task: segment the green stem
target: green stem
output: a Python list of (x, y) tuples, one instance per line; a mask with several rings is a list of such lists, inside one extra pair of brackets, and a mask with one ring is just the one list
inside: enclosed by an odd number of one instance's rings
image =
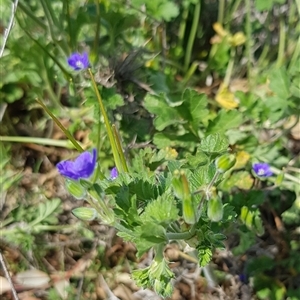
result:
[(59, 99), (55, 93), (52, 87), (52, 85), (49, 78), (45, 64), (44, 58), (42, 56), (40, 60), (41, 61), (41, 65), (43, 64), (40, 71), (40, 75), (42, 79), (45, 83), (45, 88), (48, 93), (49, 97), (50, 98), (53, 105), (55, 107), (60, 111), (62, 110), (62, 106)]
[(283, 19), (284, 18), (280, 18), (280, 28), (279, 39), (278, 54), (276, 63), (276, 67), (279, 68), (281, 67), (284, 61), (284, 56), (285, 42), (286, 38), (285, 29), (285, 23)]
[(31, 40), (37, 44), (50, 58), (54, 61), (64, 74), (67, 79), (68, 80), (72, 79), (72, 77), (66, 69), (55, 56), (50, 53), (46, 48), (30, 35), (30, 33), (24, 28), (22, 28), (23, 30)]
[(218, 23), (223, 24), (224, 18), (225, 4), (225, 0), (219, 0), (219, 4), (218, 19)]
[(118, 231), (124, 232), (128, 234), (130, 236), (135, 237), (134, 233), (130, 230), (125, 227), (116, 221), (113, 225)]
[[(225, 23), (229, 23), (234, 19), (233, 16), (235, 12), (236, 12), (240, 5), (242, 0), (234, 0), (236, 1), (231, 1), (233, 4), (228, 14), (227, 12), (226, 16)], [(228, 12), (228, 8), (227, 11)]]
[(179, 26), (178, 37), (178, 45), (181, 49), (183, 51), (182, 47), (183, 47), (184, 38), (185, 34), (186, 26), (189, 10), (189, 5), (186, 5), (186, 6), (183, 11), (181, 21)]
[(188, 70), (191, 59), (192, 52), (195, 39), (199, 22), (201, 6), (201, 1), (198, 1), (195, 6), (193, 18), (192, 25), (188, 41), (185, 55), (184, 64), (184, 72), (186, 72)]
[(114, 158), (115, 164), (119, 172), (126, 172), (123, 168), (119, 154), (117, 148), (116, 142), (107, 116), (103, 102), (96, 83), (92, 72), (90, 68), (89, 67), (88, 71), (90, 75), (94, 89), (102, 115), (103, 115), (104, 121), (108, 135), (110, 142)]
[(154, 260), (157, 262), (162, 262), (164, 258), (164, 249), (166, 245), (163, 243), (159, 243), (161, 244), (156, 244), (153, 248), (155, 252), (155, 256)]
[(295, 2), (297, 7), (298, 15), (300, 18), (300, 0), (296, 0)]
[(205, 190), (205, 194), (208, 195), (210, 191), (210, 190), (218, 178), (220, 174), (219, 170), (218, 172), (217, 170), (213, 177), (211, 181), (208, 186), (207, 186)]
[(24, 5), (22, 1), (19, 1), (18, 6), (21, 10), (35, 22), (44, 30), (47, 30), (47, 25), (46, 25), (38, 18)]
[(108, 207), (104, 199), (101, 199), (101, 197), (94, 188), (93, 188), (88, 191), (89, 195), (89, 196), (86, 200), (97, 212), (100, 216), (102, 220), (103, 221), (108, 225), (112, 225), (115, 223), (114, 219), (114, 214), (113, 210)]
[(44, 3), (42, 2), (44, 2), (46, 6), (43, 6), (46, 8), (47, 12), (48, 15), (51, 21), (51, 24), (55, 25), (57, 28), (58, 29), (62, 29), (58, 27), (60, 27), (60, 23), (56, 16), (54, 11), (51, 5), (51, 3), (54, 1), (45, 0), (40, 2)]
[[(6, 227), (6, 226), (14, 221), (14, 218), (12, 217), (8, 217), (10, 218), (5, 218), (2, 222), (1, 220), (0, 226), (1, 230), (3, 229), (2, 228)], [(2, 230), (1, 232), (2, 234)]]
[(186, 86), (186, 85), (195, 72), (199, 65), (199, 62), (197, 61), (193, 62), (192, 64), (186, 73), (181, 83), (184, 85), (182, 86)]
[(66, 0), (62, 2), (65, 7), (66, 8), (62, 10), (65, 11), (67, 23), (67, 28), (69, 36), (70, 49), (71, 47), (72, 51), (74, 51), (75, 43), (73, 41), (72, 27), (72, 23), (71, 19), (70, 14), (69, 0)]
[(98, 56), (98, 50), (100, 38), (100, 29), (101, 21), (100, 6), (100, 2), (99, 0), (95, 0), (96, 10), (96, 27), (94, 41), (93, 47), (93, 51), (94, 55)]
[(288, 70), (290, 71), (292, 67), (294, 67), (299, 59), (300, 53), (300, 37), (299, 37), (294, 51), (291, 59), (289, 65)]
[(25, 143), (38, 144), (50, 146), (61, 147), (70, 149), (74, 149), (74, 147), (77, 148), (71, 144), (70, 145), (70, 141), (66, 140), (56, 140), (45, 138), (28, 137), (20, 136), (0, 136), (0, 141), (3, 142), (10, 142)]
[(272, 167), (270, 168), (273, 173), (277, 175), (281, 174), (283, 172), (284, 174), (284, 178), (289, 180), (300, 185), (300, 178), (298, 178), (289, 174), (285, 173), (285, 172), (280, 170), (274, 167)]
[(84, 151), (82, 147), (80, 145), (75, 139), (72, 135), (62, 124), (52, 113), (44, 103), (39, 99), (37, 99), (37, 101), (43, 108), (53, 120), (57, 125), (64, 133), (70, 141), (79, 152), (83, 152)]
[(266, 58), (269, 53), (270, 47), (270, 45), (266, 43), (263, 47), (263, 49), (257, 61), (257, 66), (259, 66), (261, 68), (265, 67), (268, 62), (267, 60), (266, 62)]
[(128, 169), (126, 161), (124, 154), (124, 152), (121, 144), (120, 137), (118, 133), (115, 125), (113, 123), (112, 127), (117, 148), (121, 161), (123, 168), (126, 171), (124, 172), (128, 172)]
[[(17, 226), (17, 225), (12, 228), (1, 228), (1, 235), (11, 235), (15, 233), (20, 231), (20, 230), (27, 233), (27, 234), (31, 234), (32, 231), (36, 232), (45, 231), (51, 231), (66, 230), (70, 230), (74, 231), (75, 229), (73, 224), (71, 225), (44, 225), (42, 224), (38, 225), (30, 224), (26, 224), (25, 226), (20, 224), (20, 226)], [(77, 226), (79, 225), (75, 225), (75, 227)]]
[(252, 63), (251, 46), (252, 40), (251, 21), (251, 0), (245, 0), (246, 4), (246, 29), (246, 46), (247, 66), (247, 75), (249, 83), (250, 89), (252, 89)]
[(172, 233), (168, 233), (166, 234), (169, 241), (170, 240), (188, 240), (192, 238), (195, 234), (195, 232), (193, 231), (186, 231), (188, 232)]
[(53, 41), (56, 41), (56, 39), (54, 31), (53, 32), (54, 26), (53, 19), (51, 18), (51, 14), (48, 8), (48, 1), (41, 0), (40, 2), (43, 7), (44, 13), (48, 23), (48, 25), (47, 27), (50, 33), (51, 37)]
[(234, 65), (235, 55), (236, 52), (234, 47), (232, 46), (230, 55), (230, 59), (226, 70), (226, 74), (224, 80), (224, 85), (227, 87), (229, 87), (231, 77)]

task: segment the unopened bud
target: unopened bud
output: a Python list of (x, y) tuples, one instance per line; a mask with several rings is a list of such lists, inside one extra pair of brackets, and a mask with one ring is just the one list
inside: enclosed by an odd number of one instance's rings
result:
[(231, 42), (232, 46), (236, 47), (245, 43), (246, 42), (246, 38), (244, 34), (245, 33), (239, 32), (237, 32), (237, 33), (233, 35), (230, 39), (230, 44)]
[(216, 167), (218, 171), (218, 172), (223, 173), (230, 169), (235, 165), (236, 161), (236, 159), (234, 155), (232, 154), (224, 154), (216, 159)]
[(195, 224), (197, 221), (197, 214), (195, 202), (193, 197), (190, 192), (189, 185), (187, 178), (184, 172), (175, 171), (174, 176), (172, 180), (173, 189), (176, 196), (178, 198), (182, 201), (182, 205), (183, 217), (184, 221), (189, 224)]
[(84, 187), (77, 182), (69, 180), (68, 180), (66, 184), (67, 189), (70, 194), (74, 197), (79, 200), (82, 200), (86, 195), (86, 191)]
[(197, 221), (197, 212), (195, 202), (193, 196), (190, 195), (182, 200), (183, 217), (184, 221), (188, 224), (195, 224)]
[(263, 224), (261, 219), (260, 216), (256, 215), (254, 218), (254, 222), (255, 228), (257, 235), (261, 236), (265, 233)]
[(218, 197), (217, 197), (209, 200), (208, 201), (208, 205), (207, 214), (209, 219), (214, 222), (219, 222), (223, 217), (223, 205), (221, 199)]
[(183, 181), (182, 178), (186, 176), (185, 175), (183, 171), (175, 170), (173, 174), (172, 184), (174, 193), (175, 195), (178, 199), (183, 199), (186, 193), (186, 192), (190, 193), (188, 192), (190, 191), (186, 191), (186, 187), (188, 189), (188, 185), (187, 187), (185, 186)]
[(80, 207), (73, 209), (72, 212), (76, 217), (84, 221), (91, 221), (95, 219), (97, 215), (97, 213), (95, 209), (94, 208), (86, 207)]

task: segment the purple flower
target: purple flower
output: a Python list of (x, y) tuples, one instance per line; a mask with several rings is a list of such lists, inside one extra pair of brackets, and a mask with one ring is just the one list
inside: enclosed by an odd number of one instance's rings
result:
[(85, 51), (82, 55), (79, 53), (75, 53), (71, 54), (67, 61), (70, 67), (71, 67), (76, 71), (85, 69), (89, 67), (89, 62), (88, 55)]
[(110, 179), (116, 179), (118, 176), (118, 171), (116, 167), (115, 167), (111, 170), (110, 175)]
[(89, 178), (93, 173), (96, 165), (97, 153), (96, 149), (93, 149), (92, 153), (86, 151), (79, 155), (75, 160), (76, 161), (68, 161), (70, 160), (63, 161), (57, 164), (58, 172), (59, 170), (60, 174), (66, 177), (74, 180), (78, 180), (81, 178)]
[(243, 273), (239, 275), (239, 277), (240, 281), (244, 283), (248, 283), (248, 278), (246, 274)]
[(269, 164), (265, 163), (254, 163), (252, 167), (253, 170), (257, 176), (262, 177), (269, 177), (273, 175), (273, 173), (270, 168)]

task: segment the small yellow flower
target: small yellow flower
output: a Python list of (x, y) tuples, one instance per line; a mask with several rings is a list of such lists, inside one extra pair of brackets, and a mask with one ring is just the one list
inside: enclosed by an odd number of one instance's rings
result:
[(215, 98), (215, 99), (222, 107), (226, 109), (231, 110), (237, 107), (238, 107), (239, 103), (237, 99), (236, 99), (234, 95), (224, 83), (223, 82), (220, 86)]

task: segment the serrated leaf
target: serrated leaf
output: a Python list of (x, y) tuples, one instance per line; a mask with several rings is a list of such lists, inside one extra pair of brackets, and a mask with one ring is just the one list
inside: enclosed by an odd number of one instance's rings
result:
[(222, 222), (224, 223), (225, 222), (231, 222), (235, 220), (237, 216), (237, 212), (236, 214), (235, 209), (232, 205), (231, 207), (228, 203), (225, 203), (223, 207), (224, 211), (223, 212), (223, 218)]
[(129, 194), (129, 190), (128, 186), (122, 186), (120, 189), (120, 190), (115, 197), (116, 204), (123, 210), (126, 212), (130, 209), (131, 205), (130, 197)]
[(167, 194), (163, 194), (156, 199), (150, 202), (146, 207), (144, 212), (141, 216), (142, 220), (153, 222), (166, 226), (171, 222), (177, 220), (178, 216), (178, 209), (177, 209), (175, 201), (172, 195)]
[(156, 224), (152, 222), (146, 222), (140, 226), (139, 231), (141, 233), (140, 237), (152, 243), (157, 244), (168, 241), (167, 240), (166, 237), (166, 232), (164, 227), (158, 224)]
[(161, 186), (158, 186), (147, 181), (141, 179), (137, 179), (128, 184), (129, 192), (130, 196), (136, 195), (137, 201), (140, 202), (144, 202), (146, 203), (152, 199), (156, 199), (159, 195), (163, 193), (162, 189), (161, 191)]
[(40, 203), (38, 206), (38, 217), (30, 223), (30, 226), (33, 226), (44, 221), (44, 222), (47, 221), (47, 218), (56, 211), (59, 207), (61, 203), (61, 201), (59, 198), (55, 198), (53, 199), (48, 201), (44, 203)]
[(154, 136), (153, 141), (155, 145), (159, 148), (172, 147), (181, 147), (185, 148), (194, 147), (198, 141), (198, 137), (197, 139), (192, 133), (188, 133), (183, 135), (179, 135), (176, 133), (170, 133), (164, 132), (162, 133), (156, 133)]
[(185, 110), (189, 113), (187, 114), (185, 119), (190, 123), (195, 133), (197, 133), (199, 126), (207, 116), (208, 114), (208, 110), (206, 109), (207, 105), (207, 96), (204, 94), (200, 94), (194, 90), (190, 89), (186, 89), (183, 94), (182, 96), (183, 104), (178, 107), (177, 108), (180, 114)]
[(258, 11), (270, 10), (273, 6), (274, 2), (274, 0), (256, 0), (255, 2), (255, 6)]
[(193, 155), (187, 152), (186, 159), (188, 163), (191, 167), (196, 168), (204, 165), (208, 163), (209, 159), (208, 155), (199, 149), (197, 149), (197, 153)]
[(281, 69), (276, 69), (272, 71), (269, 78), (270, 80), (270, 89), (275, 93), (277, 97), (283, 101), (284, 101), (289, 97), (290, 93), (289, 91), (290, 83), (286, 70), (283, 68), (279, 68)]
[(199, 149), (206, 153), (214, 153), (212, 154), (221, 153), (227, 151), (229, 145), (227, 137), (224, 134), (220, 133), (216, 133), (209, 135), (203, 139), (202, 139)]
[(101, 94), (104, 102), (105, 104), (106, 109), (116, 109), (116, 108), (124, 105), (124, 101), (121, 95), (117, 93), (115, 88), (107, 88), (103, 87)]
[(141, 225), (142, 226), (137, 226), (135, 229), (135, 234), (136, 238), (134, 240), (137, 250), (137, 254), (139, 257), (144, 253), (148, 251), (149, 249), (158, 244), (167, 242), (166, 233), (166, 231), (164, 227), (158, 224), (152, 223), (154, 222), (148, 222), (148, 221)]
[(226, 190), (230, 190), (233, 187), (237, 187), (241, 189), (248, 190), (252, 187), (254, 180), (252, 176), (246, 171), (239, 171), (241, 172), (236, 172), (234, 173), (222, 183), (222, 188)]
[(203, 246), (199, 246), (201, 247), (197, 247), (199, 263), (200, 267), (204, 267), (205, 266), (211, 261), (212, 257), (212, 250), (210, 248)]
[(241, 125), (243, 121), (243, 117), (241, 113), (239, 111), (235, 110), (225, 111), (227, 110), (222, 109), (214, 120), (210, 121), (206, 132), (208, 134), (210, 134), (218, 132), (225, 132), (229, 129), (236, 128), (240, 125)]
[(161, 94), (157, 96), (155, 95), (147, 94), (147, 95), (144, 100), (144, 106), (148, 111), (156, 116), (154, 122), (156, 129), (160, 131), (173, 124), (179, 123), (181, 120), (181, 118), (175, 108), (169, 106), (169, 105), (166, 100), (166, 96), (162, 94)]
[(179, 13), (179, 9), (177, 5), (174, 3), (170, 1), (160, 4), (157, 11), (156, 12), (156, 17), (157, 15), (159, 19), (162, 19), (168, 22), (173, 18), (177, 17)]
[(239, 245), (233, 248), (232, 250), (234, 255), (237, 256), (245, 253), (251, 246), (255, 244), (256, 240), (256, 236), (255, 233), (250, 231), (244, 232), (240, 230), (239, 231)]
[(145, 289), (148, 288), (153, 288), (156, 293), (164, 298), (172, 296), (173, 288), (172, 280), (175, 276), (173, 272), (172, 272), (165, 259), (160, 262), (154, 260), (149, 267), (139, 270), (135, 270), (132, 272), (132, 276), (135, 281), (137, 285)]
[(215, 164), (211, 164), (209, 165), (201, 166), (194, 171), (193, 171), (189, 177), (190, 183), (192, 187), (196, 190), (197, 190), (201, 187), (206, 185), (210, 183), (215, 174), (216, 170)]

